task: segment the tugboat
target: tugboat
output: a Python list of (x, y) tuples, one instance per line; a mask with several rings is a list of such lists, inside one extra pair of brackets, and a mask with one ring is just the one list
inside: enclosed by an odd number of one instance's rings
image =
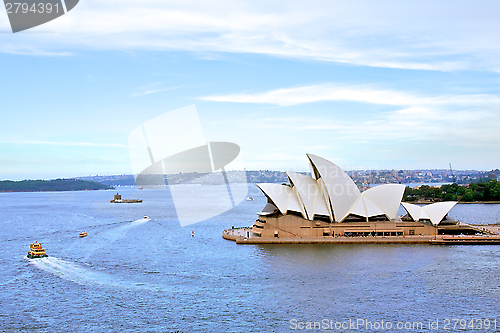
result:
[(35, 242), (30, 244), (30, 250), (27, 255), (27, 257), (31, 259), (38, 258), (48, 257), (48, 256), (43, 248), (41, 243), (38, 243), (35, 239)]
[(82, 238), (87, 236), (88, 235), (86, 231), (83, 231), (79, 233), (79, 237)]

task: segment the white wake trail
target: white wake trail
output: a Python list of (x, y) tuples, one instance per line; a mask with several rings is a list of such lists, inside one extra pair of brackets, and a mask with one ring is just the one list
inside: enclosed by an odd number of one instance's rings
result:
[(54, 257), (49, 257), (47, 258), (31, 259), (30, 263), (40, 269), (57, 276), (63, 279), (71, 281), (79, 284), (112, 287), (131, 289), (135, 289), (157, 291), (163, 291), (163, 289), (158, 286), (153, 286), (149, 284), (141, 283), (137, 283), (119, 278), (104, 272), (97, 271), (83, 266), (76, 263), (67, 261)]
[[(114, 242), (125, 237), (128, 231), (141, 225), (152, 220), (149, 218), (142, 218), (134, 221), (97, 234), (87, 236), (84, 240), (86, 242), (85, 247), (86, 255), (83, 259), (88, 259), (94, 252), (105, 247)], [(83, 241), (79, 239), (74, 242), (80, 242)]]

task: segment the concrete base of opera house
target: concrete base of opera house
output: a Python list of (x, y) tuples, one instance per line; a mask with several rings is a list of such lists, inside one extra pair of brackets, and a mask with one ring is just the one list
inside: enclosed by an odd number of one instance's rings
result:
[(306, 238), (298, 237), (281, 237), (277, 238), (257, 237), (252, 237), (251, 228), (242, 228), (233, 230), (231, 229), (224, 230), (222, 237), (227, 240), (235, 241), (238, 244), (353, 244), (357, 243), (368, 244), (374, 243), (379, 244), (390, 244), (405, 243), (420, 244), (428, 243), (436, 237), (434, 236), (390, 236), (356, 237), (322, 237), (314, 238), (310, 237)]
[(470, 235), (466, 236), (460, 235), (453, 236), (449, 235), (441, 235), (391, 236), (381, 236), (349, 237), (344, 236), (334, 237), (309, 237), (305, 238), (301, 237), (259, 237), (252, 233), (252, 228), (236, 228), (234, 229), (227, 229), (223, 231), (222, 236), (224, 239), (234, 241), (238, 244), (422, 244), (445, 245), (500, 245), (500, 236), (476, 236)]

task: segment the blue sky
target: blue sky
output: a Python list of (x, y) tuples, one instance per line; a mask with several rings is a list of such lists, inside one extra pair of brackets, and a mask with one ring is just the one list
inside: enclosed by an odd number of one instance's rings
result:
[(203, 3), (191, 1), (104, 1), (82, 0), (71, 12), (51, 22), (24, 32), (12, 34), (6, 13), (0, 15), (0, 106), (2, 130), (0, 137), (0, 179), (47, 178), (132, 173), (128, 149), (128, 135), (139, 125), (169, 111), (195, 103), (207, 141), (227, 141), (239, 144), (246, 169), (308, 170), (306, 153), (321, 155), (345, 169), (393, 169), (446, 168), (491, 170), (500, 167), (500, 3), (496, 1), (377, 1), (318, 1), (314, 2), (214, 1)]

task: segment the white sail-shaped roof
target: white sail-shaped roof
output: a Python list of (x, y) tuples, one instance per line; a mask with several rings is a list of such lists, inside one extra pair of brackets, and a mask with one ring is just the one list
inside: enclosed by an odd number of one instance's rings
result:
[(363, 216), (366, 217), (366, 209), (363, 201), (361, 197), (358, 197), (356, 201), (353, 205), (350, 210), (350, 214), (354, 214), (359, 216)]
[(282, 214), (286, 214), (289, 198), (289, 194), (283, 185), (279, 184), (267, 183), (263, 183), (259, 184), (256, 184), (262, 191), (272, 202), (280, 211)]
[(301, 213), (301, 215), (305, 218), (307, 218), (303, 203), (301, 203), (295, 191), (289, 187), (284, 185), (282, 186), (287, 187), (291, 190), (289, 196), (289, 201), (287, 209), (287, 211), (292, 211)]
[[(386, 184), (384, 185), (380, 185), (369, 189), (361, 194), (363, 197), (368, 198), (390, 219), (396, 219), (400, 203), (402, 199), (405, 189), (405, 185), (399, 184)], [(373, 214), (368, 216), (374, 216)]]
[(322, 178), (329, 197), (332, 208), (333, 208), (335, 220), (339, 222), (345, 219), (349, 214), (351, 208), (360, 194), (360, 192), (356, 185), (352, 180), (340, 167), (325, 159), (315, 155), (307, 154), (313, 169), (313, 176)]
[[(289, 211), (298, 212), (306, 219), (313, 220), (316, 215), (329, 216), (331, 221), (342, 222), (351, 214), (367, 218), (384, 215), (390, 220), (395, 219), (406, 187), (400, 184), (386, 184), (377, 186), (361, 193), (350, 177), (336, 165), (325, 159), (311, 154), (307, 154), (312, 170), (312, 177), (292, 172), (286, 172), (291, 186), (266, 183), (257, 185), (284, 216)], [(429, 205), (423, 207), (403, 202), (404, 207), (415, 221), (428, 218), (436, 226), (457, 202), (443, 202)]]
[(321, 191), (321, 194), (326, 205), (331, 221), (335, 221), (335, 217), (334, 212), (332, 207), (330, 198), (324, 182), (322, 178), (320, 178), (316, 180)]
[(303, 207), (309, 220), (313, 220), (315, 215), (319, 214), (320, 215), (330, 216), (326, 203), (321, 191), (320, 187), (315, 179), (305, 175), (293, 172), (286, 172), (286, 173), (299, 200), (299, 202), (303, 204)]
[(421, 206), (416, 205), (405, 202), (401, 202), (401, 204), (411, 217), (414, 221), (418, 221), (420, 218), (421, 210)]
[(334, 221), (334, 218), (332, 213), (331, 213), (327, 203), (325, 197), (322, 193), (320, 183), (319, 185), (317, 181), (315, 181), (318, 187), (318, 193), (316, 201), (315, 211), (314, 215), (318, 215), (329, 216), (331, 221)]
[(360, 195), (354, 204), (351, 208), (349, 214), (353, 214), (364, 217), (368, 218), (369, 217), (382, 215), (386, 215), (383, 210), (380, 209), (370, 198)]
[(440, 202), (427, 205), (423, 206), (418, 206), (414, 204), (403, 202), (401, 203), (405, 209), (416, 222), (422, 219), (429, 219), (433, 225), (438, 225), (450, 210), (454, 207), (457, 202), (453, 201), (448, 202)]
[(259, 183), (261, 184), (256, 184), (262, 191), (274, 204), (279, 210), (282, 214), (286, 214), (289, 210), (301, 213), (304, 218), (306, 218), (305, 212), (296, 195), (294, 190), (289, 186), (277, 184), (269, 183)]
[(382, 215), (386, 215), (384, 211), (374, 202), (368, 197), (361, 195), (360, 196), (360, 197), (363, 201), (365, 206), (366, 212), (366, 216), (369, 217)]
[(422, 207), (423, 209), (427, 214), (432, 223), (435, 225), (439, 224), (441, 221), (451, 209), (455, 206), (457, 202), (438, 202), (440, 203), (435, 203)]

